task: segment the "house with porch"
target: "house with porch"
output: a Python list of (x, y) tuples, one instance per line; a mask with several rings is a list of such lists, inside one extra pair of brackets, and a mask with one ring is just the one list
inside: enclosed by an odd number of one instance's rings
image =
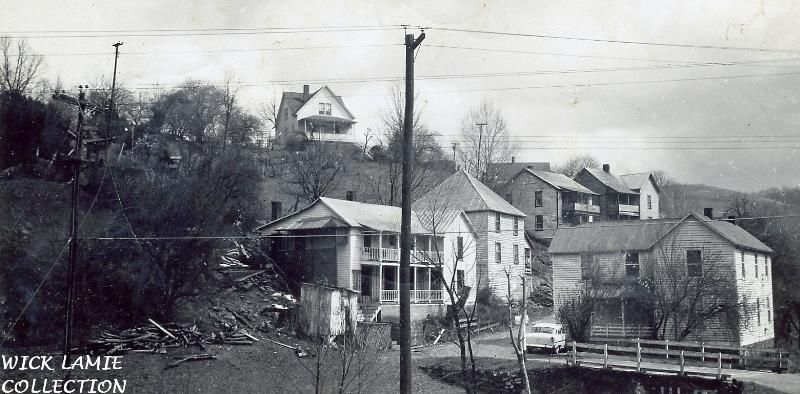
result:
[(599, 300), (593, 314), (593, 334), (601, 336), (650, 337), (660, 334), (660, 339), (697, 341), (738, 346), (771, 346), (774, 340), (774, 326), (771, 255), (773, 250), (740, 227), (729, 222), (691, 213), (680, 219), (658, 219), (619, 223), (599, 222), (558, 229), (548, 251), (552, 257), (554, 307), (556, 311), (566, 302), (588, 292)]
[(639, 218), (642, 220), (656, 219), (660, 218), (660, 197), (661, 190), (651, 172), (640, 173), (620, 175), (619, 177), (628, 188), (639, 194)]
[(276, 140), (278, 144), (285, 145), (291, 141), (314, 140), (328, 142), (354, 142), (353, 131), (353, 126), (356, 122), (354, 116), (345, 105), (341, 96), (337, 96), (328, 86), (323, 86), (311, 94), (308, 85), (303, 85), (303, 92), (283, 92), (276, 117)]
[(640, 219), (640, 197), (639, 193), (629, 188), (622, 180), (611, 173), (610, 164), (603, 164), (602, 170), (587, 167), (581, 170), (574, 178), (575, 181), (595, 193), (599, 195), (596, 203), (600, 208), (599, 216), (595, 218), (603, 221), (614, 220), (636, 220)]
[(477, 272), (477, 288), (488, 287), (497, 297), (508, 298), (508, 277), (510, 277), (512, 298), (519, 299), (522, 295), (522, 278), (525, 273), (524, 259), (530, 254), (523, 226), (526, 215), (467, 172), (460, 170), (449, 177), (414, 202), (413, 209), (417, 212), (433, 212), (457, 209), (464, 212), (476, 234), (475, 241), (476, 250), (475, 261)]
[[(399, 207), (372, 204), (322, 197), (306, 208), (273, 221), (257, 229), (260, 234), (277, 236), (272, 246), (272, 257), (295, 281), (325, 284), (359, 291), (363, 314), (366, 320), (382, 319), (391, 321), (399, 319), (399, 276), (401, 211)], [(440, 215), (412, 213), (411, 231), (414, 237), (414, 248), (411, 255), (411, 298), (413, 319), (422, 319), (429, 314), (443, 314), (446, 306), (452, 302), (446, 289), (451, 288), (459, 292), (466, 287), (475, 288), (475, 251), (474, 232), (466, 214), (458, 210), (451, 210)], [(434, 232), (423, 223), (431, 224), (435, 221), (438, 227)], [(474, 291), (465, 302), (474, 304)]]
[(571, 226), (593, 221), (600, 213), (600, 208), (597, 202), (599, 195), (564, 175), (559, 173), (525, 168), (509, 178), (502, 187), (502, 191), (507, 201), (527, 215), (524, 220), (524, 226), (527, 235), (538, 240), (551, 240), (557, 229), (562, 226)]

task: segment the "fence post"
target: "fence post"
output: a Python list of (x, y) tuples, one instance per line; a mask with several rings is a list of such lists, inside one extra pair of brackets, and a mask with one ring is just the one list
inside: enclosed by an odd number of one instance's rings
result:
[(606, 337), (610, 337), (609, 330), (609, 326), (611, 325), (607, 324), (606, 325)]
[(685, 360), (684, 359), (684, 350), (681, 350), (680, 355), (680, 375), (683, 376), (684, 374)]
[(704, 345), (702, 346), (701, 347), (701, 361), (704, 362), (705, 362), (704, 347), (705, 349)]
[(637, 372), (641, 372), (641, 347), (637, 339), (637, 366), (636, 368)]
[(782, 351), (779, 351), (778, 353), (779, 365), (779, 369), (782, 369)]
[(665, 348), (666, 350), (666, 356), (667, 360), (669, 357), (669, 340), (667, 340), (669, 339), (665, 340), (666, 346), (665, 344), (666, 348)]
[(577, 366), (577, 357), (576, 342), (574, 341), (572, 341), (572, 345), (573, 361), (573, 365), (576, 366)]
[(720, 380), (722, 379), (722, 355), (720, 351), (718, 354), (718, 368), (717, 379)]
[(608, 343), (604, 344), (604, 355), (603, 353), (604, 368), (608, 368)]

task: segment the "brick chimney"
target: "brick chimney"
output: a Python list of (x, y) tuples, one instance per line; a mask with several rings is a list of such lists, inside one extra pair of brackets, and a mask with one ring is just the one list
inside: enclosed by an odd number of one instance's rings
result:
[(603, 164), (602, 167), (603, 171), (607, 173), (610, 173), (610, 164)]
[(309, 89), (309, 85), (303, 85), (303, 95), (302, 97), (304, 102), (306, 102), (309, 98), (310, 94)]
[(511, 156), (511, 163), (515, 163), (515, 156)]
[(713, 219), (713, 208), (708, 207), (703, 209), (704, 216), (705, 216), (710, 219)]
[(346, 200), (349, 201), (355, 201), (355, 191), (350, 190), (352, 191), (346, 191)]
[(736, 225), (736, 216), (734, 215), (729, 215), (726, 220), (728, 222), (734, 225)]

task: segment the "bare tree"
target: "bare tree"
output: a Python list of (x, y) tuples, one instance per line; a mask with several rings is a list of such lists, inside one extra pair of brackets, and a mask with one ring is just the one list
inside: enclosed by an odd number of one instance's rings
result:
[(490, 101), (482, 101), (479, 105), (471, 110), (462, 121), (460, 134), (462, 141), (457, 148), (459, 157), (464, 165), (464, 169), (483, 183), (489, 185), (493, 185), (498, 175), (498, 168), (495, 164), (510, 162), (513, 150), (509, 140), (506, 120), (502, 113)]
[(521, 316), (521, 318), (516, 337), (515, 337), (513, 328), (514, 318), (514, 304), (512, 296), (512, 288), (511, 273), (509, 270), (505, 270), (507, 281), (508, 326), (510, 339), (517, 359), (519, 369), (522, 376), (526, 393), (531, 394), (531, 389), (530, 384), (525, 363), (525, 354), (526, 350), (525, 345), (526, 326), (528, 317), (527, 314), (527, 304), (526, 279), (524, 275), (520, 276), (522, 280), (523, 288), (523, 292), (518, 311)]
[[(279, 115), (280, 107), (279, 109), (280, 102), (277, 96), (274, 93), (270, 98), (266, 99), (260, 106), (258, 114), (263, 123), (266, 134), (263, 139), (266, 141), (270, 141), (272, 136), (274, 136)], [(268, 147), (271, 147), (271, 143), (267, 142)]]
[(737, 294), (732, 267), (727, 263), (723, 253), (706, 244), (695, 247), (683, 245), (676, 236), (670, 235), (659, 242), (654, 251), (655, 262), (644, 265), (641, 286), (652, 306), (654, 319), (653, 330), (655, 338), (682, 340), (694, 332), (701, 331), (708, 322), (713, 322), (734, 333), (747, 324), (747, 317), (750, 311), (747, 297)]
[(617, 277), (616, 270), (609, 270), (604, 276), (601, 267), (592, 261), (588, 262), (582, 262), (582, 277), (584, 268), (586, 270), (585, 279), (573, 289), (554, 301), (557, 306), (555, 312), (556, 318), (567, 330), (572, 340), (579, 342), (586, 342), (590, 339), (594, 313), (599, 307), (602, 302), (610, 297), (619, 284), (609, 283), (611, 278)]
[(327, 192), (335, 183), (337, 178), (344, 167), (344, 156), (332, 146), (320, 141), (309, 141), (306, 145), (306, 150), (294, 153), (290, 173), (291, 181), (296, 187), (295, 195), (308, 203), (312, 203)]
[(659, 188), (675, 184), (676, 182), (666, 171), (660, 170), (655, 170), (650, 172), (653, 176), (656, 184)]
[(565, 175), (568, 177), (573, 178), (584, 168), (601, 168), (601, 163), (595, 157), (587, 153), (574, 156), (570, 158), (565, 162), (558, 165), (554, 166), (554, 171)]
[(15, 46), (13, 40), (8, 37), (0, 37), (0, 51), (3, 57), (0, 67), (0, 91), (5, 91), (17, 95), (24, 95), (28, 93), (32, 83), (35, 79), (43, 66), (43, 57), (32, 52), (28, 46), (27, 41), (23, 40), (17, 40)]
[(233, 75), (227, 72), (222, 90), (222, 117), (221, 121), (222, 135), (222, 152), (225, 151), (233, 119), (240, 114), (241, 110), (238, 105), (237, 101), (238, 91), (236, 84), (233, 80)]

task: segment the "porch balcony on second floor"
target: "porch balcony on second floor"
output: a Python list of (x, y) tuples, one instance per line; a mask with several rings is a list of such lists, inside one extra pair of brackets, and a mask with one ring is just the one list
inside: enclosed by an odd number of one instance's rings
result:
[(592, 213), (599, 214), (600, 212), (600, 208), (598, 205), (594, 205), (585, 203), (580, 203), (576, 202), (565, 206), (565, 210), (572, 210), (580, 212), (588, 213)]
[(638, 216), (639, 214), (639, 205), (619, 204), (619, 214), (621, 215), (634, 216)]
[[(382, 234), (378, 235), (364, 235), (364, 245), (361, 252), (361, 257), (363, 260), (384, 262), (396, 262), (400, 261), (399, 235), (395, 234)], [(416, 263), (433, 263), (437, 264), (441, 262), (443, 257), (444, 241), (442, 237), (435, 237), (424, 235), (416, 235), (414, 241), (414, 247), (411, 252), (411, 262)]]

